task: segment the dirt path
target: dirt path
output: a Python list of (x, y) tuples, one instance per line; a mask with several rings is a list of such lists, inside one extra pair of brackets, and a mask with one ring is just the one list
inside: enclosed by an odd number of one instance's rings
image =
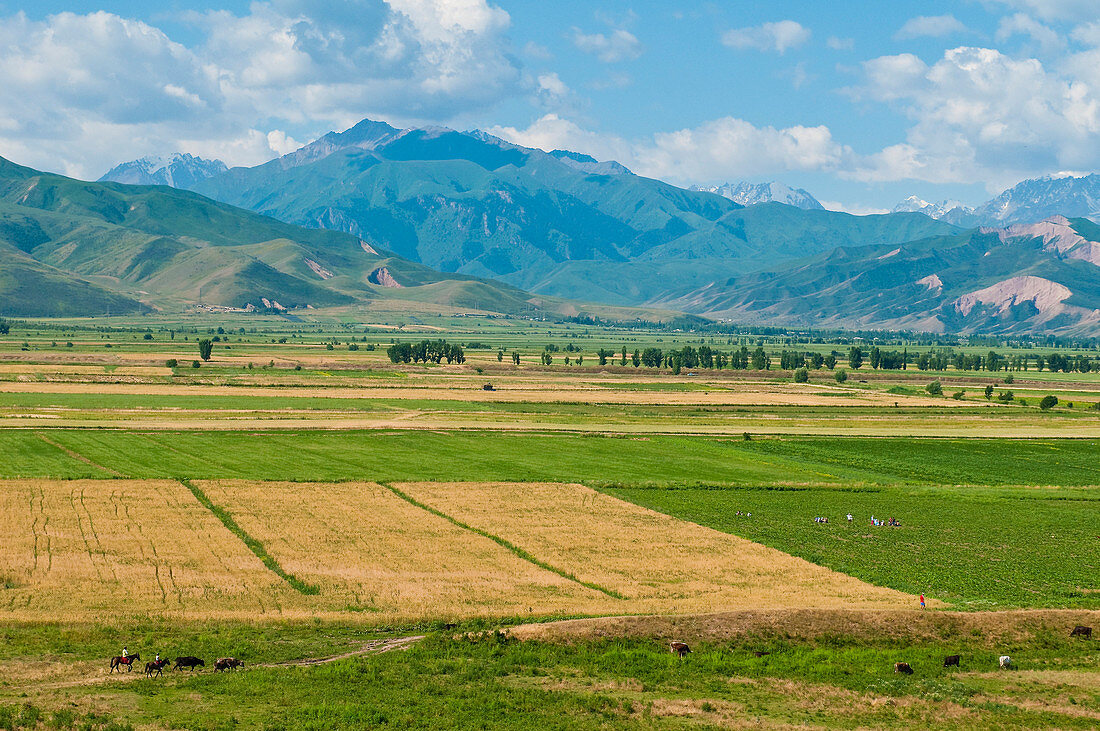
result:
[(284, 662), (259, 665), (256, 667), (295, 667), (321, 665), (349, 658), (372, 654), (379, 654), (387, 652), (407, 650), (426, 636), (421, 635), (381, 639), (368, 642), (359, 649), (337, 655), (319, 658), (309, 658)]

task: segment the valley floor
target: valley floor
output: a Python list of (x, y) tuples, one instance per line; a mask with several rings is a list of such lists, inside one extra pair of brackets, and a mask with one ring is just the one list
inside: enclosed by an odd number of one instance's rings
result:
[[(163, 361), (188, 357), (184, 344), (138, 340), (124, 356), (79, 343), (69, 350), (27, 332), (0, 346), (0, 509), (6, 536), (0, 554), (0, 728), (531, 728), (894, 728), (1093, 728), (1100, 724), (1100, 644), (1069, 634), (1077, 624), (1100, 628), (1100, 468), (1095, 459), (1100, 427), (1100, 375), (1015, 374), (1012, 399), (984, 398), (985, 386), (1010, 387), (983, 373), (862, 372), (840, 384), (826, 370), (797, 385), (786, 372), (719, 371), (673, 374), (627, 367), (511, 366), (486, 346), (460, 366), (391, 365), (377, 349), (335, 353), (319, 335), (312, 345), (244, 335), (211, 363), (166, 367)], [(147, 679), (139, 672), (112, 675), (106, 662), (124, 646), (143, 657), (201, 656), (206, 667)], [(246, 663), (236, 672), (213, 672), (213, 660), (231, 655)], [(959, 399), (932, 395), (924, 386), (934, 378)], [(1035, 405), (1046, 394), (1057, 394), (1062, 405), (1048, 412)], [(668, 650), (673, 640), (692, 647), (682, 660)], [(894, 673), (895, 662), (909, 662), (913, 675)], [(958, 654), (960, 667), (943, 667), (944, 656)]]

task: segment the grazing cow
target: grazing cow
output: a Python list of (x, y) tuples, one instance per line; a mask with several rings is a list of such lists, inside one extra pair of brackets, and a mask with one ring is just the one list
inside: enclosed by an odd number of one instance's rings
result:
[(1092, 628), (1087, 626), (1081, 626), (1079, 625), (1074, 627), (1070, 634), (1070, 637), (1083, 637), (1090, 640), (1092, 636)]
[(218, 658), (214, 665), (214, 670), (219, 671), (235, 669), (243, 665), (243, 662), (234, 658)]
[(912, 668), (908, 663), (904, 662), (896, 662), (894, 668), (894, 673), (900, 673), (910, 675), (914, 672)]
[(770, 651), (754, 651), (754, 656), (760, 658), (771, 654)]
[(196, 667), (205, 667), (205, 664), (203, 660), (199, 658), (191, 656), (176, 657), (174, 669), (179, 670), (183, 668), (188, 668), (193, 672)]
[(170, 661), (166, 658), (158, 661), (150, 661), (145, 663), (145, 674), (150, 677), (154, 676), (160, 676), (164, 667), (168, 665)]
[(960, 663), (961, 655), (951, 655), (945, 657), (943, 663), (943, 667), (960, 667)]
[(1009, 669), (1011, 666), (1011, 660), (1010, 656), (1005, 655), (999, 657), (999, 661), (998, 661), (1000, 669)]
[(676, 641), (670, 642), (670, 650), (673, 654), (677, 654), (682, 659), (687, 654), (691, 653), (689, 646), (685, 643)]

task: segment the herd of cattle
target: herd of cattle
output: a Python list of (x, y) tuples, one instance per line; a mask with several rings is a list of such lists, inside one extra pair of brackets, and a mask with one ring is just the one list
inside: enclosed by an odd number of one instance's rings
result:
[[(670, 651), (681, 659), (691, 652), (690, 648), (685, 642), (674, 641), (669, 644)], [(1086, 639), (1092, 639), (1092, 627), (1077, 625), (1070, 633), (1070, 637), (1080, 637)], [(913, 674), (915, 669), (907, 662), (896, 662), (894, 666), (894, 673)], [(961, 655), (956, 654), (946, 656), (943, 661), (943, 667), (960, 667)], [(1012, 665), (1011, 656), (1003, 655), (998, 657), (998, 668), (1003, 669), (1010, 669)], [(764, 651), (754, 652), (755, 657), (762, 657), (771, 653)]]

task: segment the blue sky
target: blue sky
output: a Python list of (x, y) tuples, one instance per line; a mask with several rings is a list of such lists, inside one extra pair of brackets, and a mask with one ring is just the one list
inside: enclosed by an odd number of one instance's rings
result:
[(524, 145), (574, 148), (678, 184), (776, 180), (807, 189), (832, 207), (859, 212), (886, 209), (908, 194), (976, 203), (1026, 177), (1100, 168), (1100, 3), (1082, 0), (973, 0), (969, 2), (794, 1), (788, 2), (534, 2), (526, 0), (270, 0), (258, 2), (0, 1), (0, 154), (23, 164), (93, 179), (117, 162), (152, 153), (178, 150), (253, 165), (367, 116), (401, 126), (430, 124), (486, 129)]

